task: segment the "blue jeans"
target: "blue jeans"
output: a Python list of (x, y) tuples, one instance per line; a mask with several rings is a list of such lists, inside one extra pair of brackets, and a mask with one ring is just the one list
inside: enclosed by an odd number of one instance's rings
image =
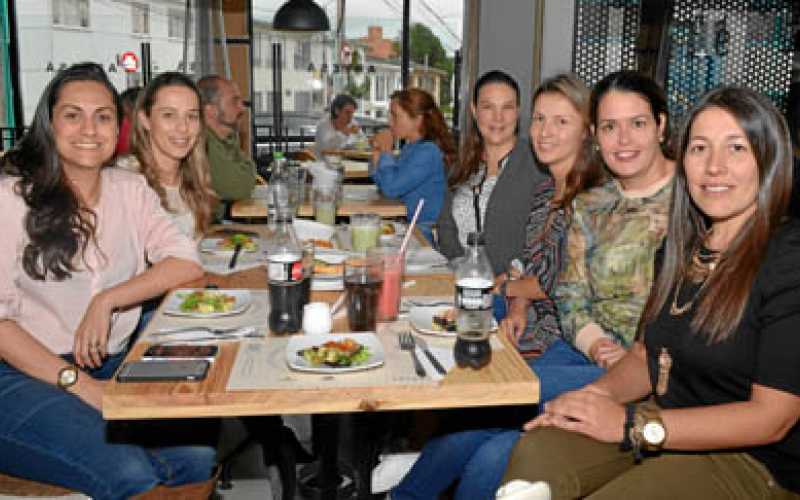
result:
[[(215, 450), (208, 446), (174, 446), (148, 449), (135, 445), (110, 443), (107, 439), (107, 424), (98, 411), (67, 391), (24, 374), (4, 362), (0, 363), (0, 470), (16, 476), (55, 484), (87, 494), (96, 500), (128, 498), (162, 484), (169, 486), (199, 482), (209, 479), (216, 460)], [(100, 368), (81, 373), (82, 377), (91, 376), (97, 379), (110, 379), (124, 357), (124, 353), (108, 357)], [(72, 356), (63, 356), (70, 362)]]
[[(454, 433), (437, 438), (426, 444), (418, 460), (403, 480), (392, 492), (392, 500), (434, 499), (454, 481), (461, 478), (456, 493), (456, 499), (493, 499), (508, 463), (512, 449), (520, 435), (520, 431), (495, 428)], [(529, 363), (540, 379), (541, 402), (545, 403), (565, 392), (583, 387), (600, 377), (605, 371), (565, 342), (558, 340), (547, 349), (544, 354)]]
[(580, 352), (563, 340), (557, 340), (540, 356), (528, 361), (531, 368), (536, 374), (540, 382), (540, 403), (545, 403), (566, 392), (578, 389), (594, 381), (604, 374), (605, 370), (597, 365)]
[(512, 449), (519, 438), (520, 431), (497, 428), (481, 430), (474, 430), (449, 434), (432, 440), (426, 444), (418, 460), (400, 483), (391, 493), (392, 500), (421, 500), (436, 499), (451, 483), (460, 478), (455, 497), (457, 500), (466, 499), (475, 500), (494, 499), (509, 460)]

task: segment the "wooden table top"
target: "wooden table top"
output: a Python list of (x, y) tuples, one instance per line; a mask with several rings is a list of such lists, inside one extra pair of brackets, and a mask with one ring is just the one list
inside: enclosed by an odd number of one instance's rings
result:
[[(492, 361), (482, 370), (453, 368), (438, 385), (405, 385), (362, 387), (349, 387), (345, 389), (261, 390), (227, 391), (226, 386), (239, 347), (238, 343), (221, 343), (219, 355), (213, 364), (208, 377), (203, 382), (118, 383), (112, 380), (106, 388), (103, 399), (103, 414), (106, 419), (132, 419), (214, 417), (253, 415), (295, 414), (450, 408), (527, 404), (539, 402), (538, 380), (513, 346), (505, 338), (499, 338), (506, 348), (493, 351)], [(211, 275), (191, 286), (203, 286), (211, 282), (222, 288), (264, 288), (267, 282), (265, 269), (261, 267), (225, 276)], [(450, 273), (410, 277), (416, 284), (403, 289), (403, 296), (440, 296), (453, 294), (453, 277)], [(311, 300), (333, 302), (341, 292), (312, 292)], [(127, 360), (140, 358), (147, 344), (139, 341), (132, 349)], [(346, 331), (346, 319), (340, 317), (334, 324), (334, 331)]]
[[(387, 198), (379, 194), (376, 198), (367, 201), (355, 200), (345, 198), (337, 207), (337, 216), (349, 216), (359, 213), (375, 213), (383, 217), (407, 217), (407, 208), (401, 201)], [(245, 199), (236, 201), (232, 204), (230, 213), (232, 218), (267, 218), (267, 205), (265, 199)], [(299, 206), (297, 215), (301, 217), (313, 217), (314, 210), (310, 201)]]

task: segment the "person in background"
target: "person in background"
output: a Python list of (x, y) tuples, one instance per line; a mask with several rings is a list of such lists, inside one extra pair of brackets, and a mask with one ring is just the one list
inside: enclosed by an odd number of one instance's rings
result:
[(503, 71), (495, 70), (483, 74), (475, 84), (470, 108), (473, 121), (462, 149), (460, 161), (450, 173), (448, 181), (448, 190), (438, 221), (439, 250), (450, 260), (464, 255), (468, 232), (484, 232), (487, 255), (496, 276), (506, 271), (511, 261), (522, 253), (526, 239), (526, 223), (533, 205), (533, 194), (539, 184), (545, 181), (547, 176), (536, 164), (528, 141), (517, 139), (520, 99), (519, 88), (515, 80)]
[[(523, 354), (542, 351), (561, 335), (554, 303), (550, 297), (563, 262), (571, 202), (579, 192), (598, 183), (603, 177), (601, 164), (591, 161), (591, 136), (589, 126), (589, 89), (573, 75), (558, 75), (543, 82), (534, 93), (530, 137), (538, 163), (546, 167), (552, 177), (539, 184), (533, 195), (535, 200), (527, 224), (527, 241), (524, 256), (526, 275), (523, 279), (507, 282), (507, 295), (512, 296), (512, 316), (500, 326)], [(453, 482), (459, 480), (455, 493), (455, 499), (492, 498), (499, 484), (512, 448), (519, 436), (518, 430), (500, 426), (451, 433), (429, 441), (411, 470), (392, 493), (393, 500), (435, 498)]]
[(199, 240), (208, 229), (211, 223), (216, 196), (212, 188), (206, 151), (203, 120), (198, 89), (191, 79), (181, 73), (165, 72), (153, 79), (144, 90), (137, 109), (134, 125), (133, 156), (118, 159), (117, 164), (142, 173), (150, 185), (158, 194), (162, 205), (182, 232), (194, 240)]
[[(142, 175), (110, 167), (116, 143), (121, 112), (115, 89), (99, 65), (84, 62), (58, 72), (42, 93), (31, 127), (16, 148), (4, 155), (0, 177), (0, 209), (6, 221), (0, 247), (0, 406), (0, 471), (24, 478), (56, 484), (86, 494), (97, 500), (129, 498), (142, 493), (142, 498), (163, 498), (168, 494), (192, 498), (206, 498), (214, 488), (215, 450), (210, 446), (172, 444), (155, 448), (109, 442), (101, 411), (104, 387), (126, 355), (128, 341), (139, 319), (139, 303), (203, 275), (194, 243), (177, 229)], [(160, 441), (177, 439), (181, 427), (158, 437)], [(194, 429), (188, 440), (198, 439)]]
[(236, 84), (232, 81), (216, 75), (210, 75), (200, 79), (197, 84), (201, 97), (202, 111), (206, 127), (207, 154), (210, 167), (212, 187), (221, 201), (232, 201), (249, 198), (256, 183), (256, 169), (255, 164), (248, 154), (241, 149), (238, 133), (239, 122), (244, 114), (246, 105)]
[(130, 154), (130, 145), (131, 131), (135, 108), (137, 99), (143, 88), (138, 86), (126, 89), (120, 96), (121, 103), (123, 111), (123, 116), (119, 132), (119, 136), (115, 152), (116, 156)]
[(325, 151), (342, 149), (353, 143), (355, 137), (360, 133), (360, 129), (353, 119), (357, 106), (355, 99), (345, 94), (339, 94), (330, 102), (329, 115), (322, 117), (316, 125), (315, 144), (315, 151), (318, 158), (322, 159)]
[(503, 480), (531, 480), (552, 499), (592, 498), (596, 500), (626, 498), (709, 500), (738, 498), (800, 499), (800, 375), (798, 326), (800, 315), (800, 222), (785, 217), (790, 195), (792, 171), (790, 142), (786, 124), (768, 99), (748, 89), (725, 87), (708, 92), (691, 110), (679, 136), (679, 157), (667, 238), (658, 258), (659, 271), (643, 312), (639, 335), (632, 349), (600, 379), (582, 389), (564, 394), (547, 405), (540, 416), (525, 426), (529, 432), (518, 442)]
[[(389, 123), (390, 129), (379, 132), (373, 139), (372, 163), (377, 166), (371, 176), (379, 189), (389, 197), (401, 199), (406, 206), (408, 220), (412, 218), (419, 200), (424, 199), (424, 204), (417, 222), (418, 226), (429, 241), (433, 241), (432, 227), (439, 216), (446, 188), (446, 174), (456, 161), (457, 152), (452, 136), (445, 123), (443, 117), (432, 96), (424, 90), (412, 88), (395, 92), (391, 97)], [(407, 141), (397, 158), (393, 153), (394, 143), (398, 138)]]

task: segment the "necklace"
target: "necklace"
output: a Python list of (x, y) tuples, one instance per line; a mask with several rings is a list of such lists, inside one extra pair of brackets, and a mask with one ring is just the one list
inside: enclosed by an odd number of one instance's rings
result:
[(692, 298), (683, 305), (678, 306), (678, 299), (684, 280), (684, 276), (681, 276), (676, 288), (670, 310), (671, 316), (678, 316), (683, 314), (691, 308), (696, 300), (702, 293), (709, 280), (708, 279), (716, 267), (719, 260), (719, 252), (707, 250), (703, 248), (699, 248), (692, 252), (692, 263), (689, 272), (684, 274), (690, 274), (696, 278), (694, 281), (696, 283), (702, 280), (702, 284)]

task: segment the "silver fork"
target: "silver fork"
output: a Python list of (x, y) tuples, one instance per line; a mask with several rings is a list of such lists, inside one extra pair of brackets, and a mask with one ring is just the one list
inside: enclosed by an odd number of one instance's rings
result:
[(225, 327), (192, 326), (184, 326), (186, 327), (164, 328), (150, 334), (150, 336), (156, 336), (171, 335), (184, 332), (203, 331), (216, 335), (228, 334), (247, 328), (253, 328), (247, 326)]
[(415, 341), (413, 337), (408, 331), (404, 333), (399, 333), (398, 336), (399, 344), (402, 350), (410, 351), (414, 364), (416, 374), (420, 377), (426, 377), (426, 372), (419, 360), (416, 354), (415, 347)]

